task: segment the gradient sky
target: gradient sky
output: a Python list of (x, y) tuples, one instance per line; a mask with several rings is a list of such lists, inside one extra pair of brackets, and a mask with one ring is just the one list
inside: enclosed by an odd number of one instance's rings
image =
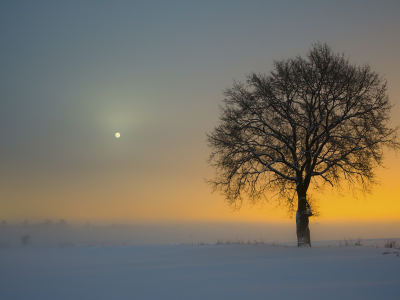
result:
[[(220, 194), (213, 194), (203, 179), (212, 177), (214, 171), (205, 163), (210, 152), (205, 141), (207, 132), (217, 125), (223, 90), (232, 85), (234, 79), (242, 81), (249, 72), (270, 72), (273, 61), (305, 54), (314, 42), (326, 42), (337, 52), (345, 52), (351, 62), (359, 64), (367, 63), (388, 80), (390, 100), (396, 105), (392, 112), (392, 126), (400, 125), (400, 38), (400, 1), (49, 1), (2, 1), (0, 9), (0, 218), (12, 222), (49, 219), (90, 220), (113, 222), (162, 221), (285, 221), (286, 211), (267, 204), (262, 208), (245, 206), (240, 212), (232, 212)], [(387, 221), (400, 221), (400, 158), (387, 151), (385, 169), (377, 170), (383, 184), (374, 189), (373, 195), (355, 200), (346, 190), (341, 198), (327, 189), (324, 195), (316, 195), (320, 200), (321, 220), (336, 222), (344, 220)], [(116, 132), (122, 133), (118, 140), (113, 136)]]

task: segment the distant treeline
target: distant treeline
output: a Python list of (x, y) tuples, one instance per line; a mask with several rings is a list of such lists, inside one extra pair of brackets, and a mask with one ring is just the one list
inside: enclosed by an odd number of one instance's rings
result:
[(50, 219), (46, 219), (44, 222), (38, 223), (34, 223), (30, 224), (26, 219), (23, 223), (19, 224), (10, 225), (6, 220), (2, 220), (0, 223), (0, 227), (7, 227), (11, 226), (24, 227), (32, 226), (33, 227), (44, 227), (63, 226), (69, 226), (68, 222), (66, 220), (62, 219), (56, 222), (54, 222)]

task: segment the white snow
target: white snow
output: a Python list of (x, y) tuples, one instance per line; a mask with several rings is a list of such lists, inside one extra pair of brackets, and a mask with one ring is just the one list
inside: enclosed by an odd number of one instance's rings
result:
[(58, 299), (99, 299), (191, 299), (333, 299), (400, 299), (400, 263), (399, 250), (368, 246), (338, 246), (328, 247), (328, 243), (321, 243), (313, 248), (300, 248), (282, 245), (248, 244), (214, 245), (190, 245), (110, 246), (40, 247), (36, 246), (0, 248), (0, 299), (8, 300), (27, 299)]

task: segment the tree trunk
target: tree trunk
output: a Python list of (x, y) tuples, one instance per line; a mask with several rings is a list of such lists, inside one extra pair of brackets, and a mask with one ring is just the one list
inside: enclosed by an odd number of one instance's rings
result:
[(310, 232), (309, 225), (309, 218), (312, 214), (310, 210), (310, 208), (306, 199), (306, 197), (302, 196), (299, 195), (298, 202), (298, 209), (296, 213), (296, 231), (298, 242), (298, 247), (304, 247), (311, 246)]

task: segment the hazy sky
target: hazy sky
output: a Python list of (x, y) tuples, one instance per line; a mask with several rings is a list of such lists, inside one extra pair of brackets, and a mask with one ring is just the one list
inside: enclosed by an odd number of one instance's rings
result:
[[(142, 221), (272, 221), (285, 220), (286, 211), (267, 204), (261, 209), (244, 207), (242, 211), (232, 213), (221, 195), (213, 194), (203, 179), (212, 177), (213, 171), (205, 162), (210, 152), (205, 142), (207, 133), (217, 124), (223, 89), (232, 85), (234, 79), (242, 81), (249, 72), (270, 72), (273, 61), (305, 54), (314, 42), (327, 42), (336, 52), (345, 52), (353, 63), (368, 63), (388, 80), (390, 100), (397, 105), (392, 112), (392, 126), (400, 125), (400, 38), (400, 1), (9, 1), (1, 0), (0, 9), (0, 219), (11, 221), (54, 219), (131, 222)], [(344, 197), (339, 198), (328, 190), (318, 197), (323, 220), (400, 220), (400, 158), (388, 152), (386, 162), (387, 169), (378, 171), (383, 183), (366, 199), (355, 200), (344, 190)], [(121, 133), (119, 140), (113, 135), (117, 132)]]

